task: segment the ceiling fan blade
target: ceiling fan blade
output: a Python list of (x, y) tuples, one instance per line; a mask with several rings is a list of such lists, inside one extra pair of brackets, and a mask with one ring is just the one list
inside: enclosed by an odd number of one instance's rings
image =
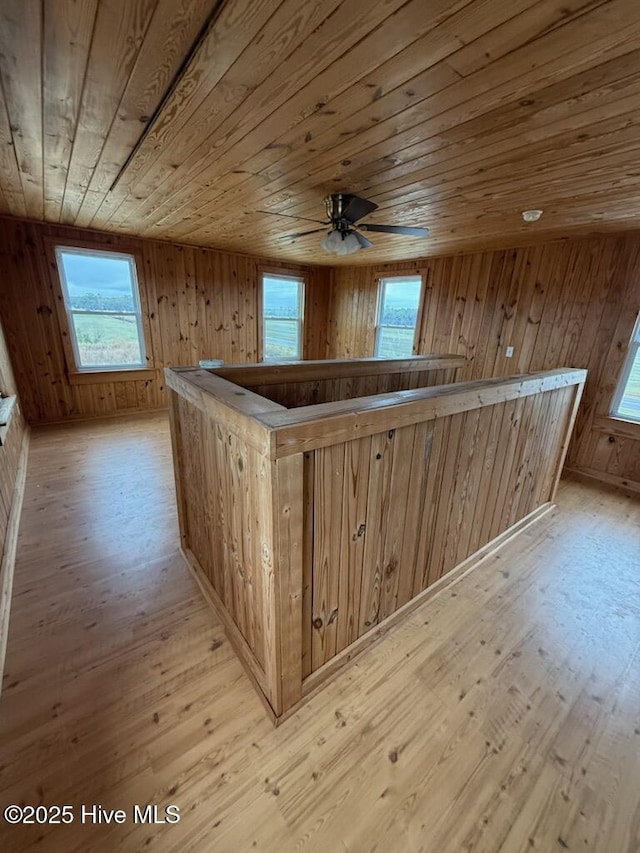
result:
[(353, 224), (360, 219), (376, 210), (378, 205), (368, 200), (352, 195), (343, 195), (343, 201), (342, 218)]
[(260, 211), (260, 210), (256, 213), (264, 214), (280, 216), (281, 217), (292, 218), (305, 221), (329, 225), (331, 220), (323, 220), (313, 219), (302, 216), (298, 216), (280, 213), (272, 211)]
[(361, 234), (354, 230), (352, 233), (354, 233), (359, 243), (361, 248), (369, 248), (374, 244)]
[(396, 226), (392, 225), (365, 224), (359, 224), (358, 227), (363, 230), (374, 232), (381, 232), (420, 237), (425, 237), (429, 235), (429, 229), (421, 227)]
[(295, 239), (300, 237), (318, 233), (326, 231), (326, 228), (322, 228), (318, 229), (314, 229), (309, 231), (301, 232), (285, 235), (284, 235), (278, 239)]

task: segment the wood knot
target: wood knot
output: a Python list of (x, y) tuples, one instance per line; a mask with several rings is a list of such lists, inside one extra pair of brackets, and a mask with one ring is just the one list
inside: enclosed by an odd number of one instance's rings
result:
[(361, 523), (358, 528), (356, 533), (353, 538), (354, 540), (363, 536), (365, 532), (367, 526), (363, 523)]
[(321, 617), (316, 617), (313, 621), (313, 627), (317, 629), (319, 629), (323, 627), (323, 621)]

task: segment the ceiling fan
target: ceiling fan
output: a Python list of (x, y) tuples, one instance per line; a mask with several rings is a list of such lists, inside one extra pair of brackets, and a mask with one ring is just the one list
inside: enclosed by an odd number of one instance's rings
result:
[[(359, 220), (376, 210), (378, 205), (371, 201), (352, 194), (338, 193), (327, 196), (324, 200), (328, 217), (326, 221), (310, 219), (308, 221), (317, 222), (326, 227), (287, 235), (283, 239), (293, 239), (325, 231), (327, 225), (330, 229), (321, 242), (322, 248), (329, 253), (340, 255), (348, 255), (373, 245), (360, 231), (388, 233), (420, 237), (428, 236), (429, 228), (361, 223), (356, 225)], [(307, 217), (290, 217), (304, 219)]]

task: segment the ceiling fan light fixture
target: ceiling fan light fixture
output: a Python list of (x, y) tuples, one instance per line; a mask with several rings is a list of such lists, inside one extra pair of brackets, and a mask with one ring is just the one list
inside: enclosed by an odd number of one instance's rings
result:
[(360, 244), (355, 234), (351, 231), (343, 233), (335, 228), (322, 238), (321, 242), (321, 246), (326, 252), (342, 256), (352, 254), (360, 250)]
[[(328, 225), (331, 229), (320, 239), (320, 245), (325, 252), (341, 256), (353, 254), (363, 249), (371, 248), (373, 244), (362, 232), (379, 232), (395, 235), (415, 237), (427, 237), (430, 229), (424, 227), (360, 222), (365, 217), (377, 209), (378, 205), (371, 201), (349, 193), (336, 193), (324, 198), (327, 212), (327, 222), (291, 215), (291, 218), (299, 218), (318, 223), (324, 227), (288, 235), (280, 239), (288, 239), (292, 240), (323, 232)], [(289, 214), (277, 214), (285, 216)]]
[(332, 230), (321, 239), (321, 247), (327, 252), (331, 254), (339, 254), (342, 241), (339, 231), (335, 230)]
[(360, 244), (356, 236), (353, 232), (349, 232), (343, 237), (340, 255), (350, 255), (360, 250)]

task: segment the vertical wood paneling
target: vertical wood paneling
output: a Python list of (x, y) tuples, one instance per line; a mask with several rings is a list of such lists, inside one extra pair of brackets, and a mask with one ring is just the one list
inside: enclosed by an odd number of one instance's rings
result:
[(375, 374), (338, 379), (299, 380), (273, 384), (247, 385), (247, 389), (289, 408), (304, 406), (350, 399), (394, 391), (448, 384), (455, 381), (458, 368), (443, 368), (445, 369), (415, 370), (395, 373)]
[[(261, 297), (261, 259), (184, 246), (118, 237), (78, 229), (0, 219), (0, 317), (4, 322), (27, 420), (35, 423), (164, 406), (163, 367), (194, 364), (205, 358), (217, 358), (229, 362), (252, 362), (258, 358), (258, 301)], [(139, 272), (141, 295), (147, 326), (147, 350), (156, 371), (148, 380), (131, 382), (97, 381), (89, 386), (70, 383), (62, 343), (62, 331), (56, 309), (55, 269), (45, 247), (52, 241), (73, 240), (140, 253), (142, 268)], [(305, 358), (326, 357), (328, 306), (330, 294), (328, 270), (292, 267), (306, 276)]]
[[(640, 433), (622, 437), (605, 421), (635, 319), (640, 309), (640, 235), (626, 235), (555, 242), (517, 249), (488, 251), (451, 258), (434, 257), (384, 266), (333, 268), (330, 325), (330, 357), (365, 357), (373, 354), (377, 275), (422, 271), (425, 277), (424, 304), (417, 338), (419, 353), (448, 352), (466, 356), (468, 364), (458, 377), (460, 381), (561, 367), (588, 368), (589, 374), (567, 462), (567, 466), (640, 488)], [(514, 358), (504, 357), (507, 345), (515, 348)]]
[[(349, 391), (345, 377), (357, 378), (370, 364), (326, 363), (239, 367), (213, 372), (188, 368), (167, 371), (180, 523), (185, 553), (202, 587), (277, 719), (286, 713), (365, 645), (423, 600), (427, 590), (452, 571), (467, 568), (485, 552), (549, 507), (586, 372), (560, 370), (524, 377), (449, 385), (442, 393), (413, 392), (351, 403), (328, 403), (314, 409), (290, 410), (231, 383), (228, 377), (263, 382), (298, 376), (319, 377), (329, 368), (335, 373), (334, 393)], [(417, 372), (438, 359), (411, 359), (406, 370)], [(397, 370), (397, 363), (377, 363), (380, 370)]]
[(310, 581), (304, 591), (304, 599), (313, 601), (312, 609), (305, 605), (302, 610), (309, 622), (302, 636), (312, 651), (304, 675), (315, 671), (498, 536), (552, 498), (559, 451), (566, 436), (574, 406), (576, 385), (478, 408), (315, 450), (313, 501), (306, 499), (305, 510), (313, 524), (314, 553)]
[[(273, 502), (274, 509), (273, 526), (273, 538), (276, 555), (276, 607), (277, 629), (276, 634), (278, 670), (279, 674), (277, 697), (279, 707), (290, 708), (301, 698), (303, 672), (302, 657), (303, 630), (302, 626), (304, 569), (305, 553), (303, 459), (302, 453), (272, 462)], [(266, 495), (256, 492), (255, 497), (264, 501)]]
[(341, 557), (342, 515), (336, 515), (333, 508), (340, 506), (344, 489), (345, 462), (345, 444), (338, 444), (317, 453), (314, 468), (315, 475), (314, 496), (314, 532), (312, 606), (312, 669), (318, 668), (323, 662), (336, 654), (339, 589)]
[[(11, 420), (4, 440), (0, 446), (0, 563), (2, 563), (2, 558), (11, 510), (14, 501), (16, 482), (26, 427), (19, 400), (12, 410)], [(18, 394), (2, 326), (0, 322), (0, 391), (3, 396), (12, 396)]]
[(181, 530), (184, 543), (197, 557), (201, 567), (261, 667), (265, 668), (265, 646), (263, 616), (262, 539), (264, 535), (255, 508), (259, 503), (262, 457), (236, 436), (211, 420), (200, 410), (181, 397), (177, 397), (177, 407), (172, 426), (176, 451), (174, 456), (179, 472), (177, 479), (180, 486)]
[(386, 512), (380, 528), (383, 533), (383, 542), (381, 556), (381, 573), (382, 577), (377, 621), (381, 621), (397, 609), (402, 554), (404, 545), (405, 523), (409, 500), (407, 496), (411, 478), (407, 475), (406, 460), (414, 458), (417, 427), (413, 426), (389, 431), (388, 437), (392, 444), (391, 455), (391, 471), (385, 508)]
[(365, 555), (366, 512), (365, 510), (370, 476), (368, 462), (371, 451), (371, 437), (345, 444), (343, 475), (341, 543), (340, 551), (338, 612), (344, 615), (337, 624), (337, 649), (344, 648), (356, 639), (359, 634), (358, 615), (360, 611), (361, 580)]

